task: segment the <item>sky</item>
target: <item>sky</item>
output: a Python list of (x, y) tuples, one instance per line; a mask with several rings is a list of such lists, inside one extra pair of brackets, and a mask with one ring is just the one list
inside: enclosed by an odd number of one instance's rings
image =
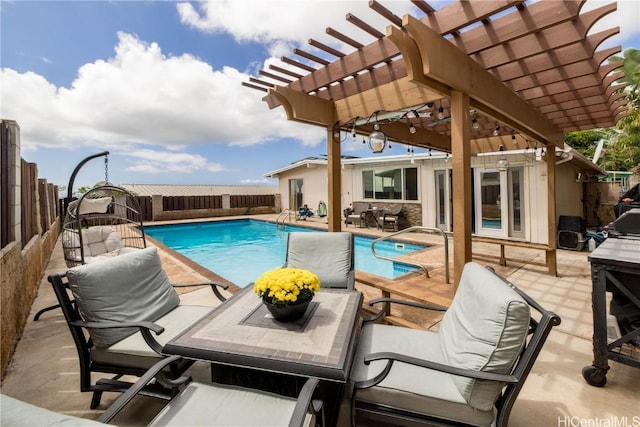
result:
[[(374, 39), (343, 19), (350, 12), (382, 31), (389, 23), (369, 8), (366, 0), (255, 0), (163, 1), (44, 1), (0, 0), (0, 118), (16, 121), (20, 127), (22, 158), (38, 165), (39, 177), (59, 186), (66, 186), (76, 165), (89, 156), (109, 150), (108, 180), (115, 184), (214, 184), (235, 185), (276, 184), (263, 175), (306, 157), (326, 155), (326, 129), (287, 121), (283, 108), (269, 109), (261, 92), (240, 85), (272, 64), (287, 68), (278, 58), (284, 56), (300, 59), (292, 54), (294, 47), (318, 54), (308, 43), (310, 37), (347, 53), (353, 50), (324, 33), (329, 26), (367, 45)], [(590, 33), (620, 25), (620, 34), (606, 41), (600, 48), (615, 46), (640, 49), (640, 0), (618, 0), (618, 11), (597, 23)], [(76, 177), (73, 190), (105, 180), (103, 158), (87, 161)], [(397, 15), (417, 14), (410, 1), (384, 0), (379, 1)], [(343, 155), (371, 156), (361, 142), (347, 138), (342, 147)], [(583, 10), (595, 8), (610, 1), (588, 0)], [(384, 154), (405, 154), (407, 148), (396, 145)], [(429, 1), (437, 9), (448, 1)]]

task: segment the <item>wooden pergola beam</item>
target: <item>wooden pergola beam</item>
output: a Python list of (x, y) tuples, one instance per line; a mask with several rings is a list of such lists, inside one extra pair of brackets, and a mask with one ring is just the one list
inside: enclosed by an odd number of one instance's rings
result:
[(302, 77), (304, 76), (302, 75), (294, 72), (285, 68), (279, 67), (275, 65), (271, 64), (270, 63), (269, 68), (269, 69), (298, 79)]
[(387, 19), (393, 24), (397, 26), (401, 26), (402, 22), (401, 18), (393, 13), (393, 12), (386, 8), (375, 0), (369, 0), (369, 7), (376, 12)]
[(308, 42), (311, 46), (315, 47), (328, 53), (339, 58), (341, 58), (347, 55), (329, 46), (314, 39), (309, 39)]
[(474, 59), (486, 69), (490, 69), (543, 52), (553, 51), (562, 47), (584, 40), (589, 29), (600, 19), (616, 10), (616, 4), (612, 3), (581, 15), (573, 20), (567, 21), (547, 29), (544, 33), (533, 33), (470, 55)]
[(346, 20), (372, 36), (378, 39), (384, 37), (384, 34), (365, 22), (360, 19), (354, 15), (349, 12), (346, 16)]
[(362, 43), (358, 42), (351, 38), (330, 27), (327, 27), (325, 31), (329, 35), (357, 49), (360, 49), (365, 46)]
[[(477, 109), (503, 117), (502, 121), (509, 127), (522, 130), (544, 143), (550, 145), (561, 144), (563, 140), (562, 131), (549, 123), (545, 118), (487, 71), (450, 43), (443, 39), (439, 34), (411, 16), (407, 14), (403, 19), (403, 27), (414, 40), (421, 57), (421, 62), (424, 75), (453, 89), (469, 95)], [(447, 62), (441, 59), (447, 57)]]
[(491, 21), (490, 23), (468, 30), (451, 40), (458, 48), (470, 54), (499, 45), (525, 35), (533, 33), (575, 18), (586, 0), (568, 0), (570, 1), (537, 2), (525, 7), (520, 7), (517, 13), (509, 14)]
[(284, 108), (288, 119), (291, 120), (309, 124), (322, 126), (328, 128), (332, 128), (335, 118), (335, 107), (333, 102), (299, 92), (283, 86), (276, 86), (269, 90), (267, 95), (262, 99), (269, 104), (274, 102), (273, 97)]

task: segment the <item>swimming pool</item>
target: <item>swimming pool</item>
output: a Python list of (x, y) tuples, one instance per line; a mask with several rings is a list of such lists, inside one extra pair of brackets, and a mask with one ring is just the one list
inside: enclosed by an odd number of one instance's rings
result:
[[(297, 232), (318, 231), (308, 228), (291, 226), (279, 227), (275, 224), (257, 220), (244, 219), (235, 220), (169, 225), (145, 226), (145, 233), (168, 247), (241, 287), (256, 280), (262, 272), (281, 266), (285, 261), (286, 255), (287, 233), (293, 231)], [(371, 243), (374, 239), (358, 236), (354, 238), (355, 251), (354, 260), (356, 269), (387, 278), (394, 278), (416, 269), (408, 264), (377, 259), (371, 254)], [(376, 251), (380, 256), (393, 257), (423, 249), (427, 246), (404, 244), (399, 245), (390, 241), (384, 241), (376, 245)]]

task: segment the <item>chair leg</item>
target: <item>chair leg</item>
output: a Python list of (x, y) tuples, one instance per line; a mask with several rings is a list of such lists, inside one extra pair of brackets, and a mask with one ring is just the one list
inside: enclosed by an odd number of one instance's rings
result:
[(93, 394), (90, 406), (91, 409), (95, 409), (99, 406), (103, 392), (101, 390), (97, 390), (93, 392)]

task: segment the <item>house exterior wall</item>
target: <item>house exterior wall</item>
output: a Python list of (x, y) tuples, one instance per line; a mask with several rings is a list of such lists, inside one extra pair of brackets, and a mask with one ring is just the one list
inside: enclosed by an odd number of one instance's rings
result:
[(556, 208), (560, 215), (565, 215), (585, 217), (583, 198), (583, 183), (578, 181), (576, 178), (577, 171), (570, 165), (558, 165), (556, 172), (557, 176), (556, 181)]
[[(452, 163), (439, 155), (432, 158), (416, 159), (412, 164), (409, 159), (403, 160), (376, 161), (345, 164), (342, 169), (342, 209), (357, 201), (365, 201), (381, 207), (402, 203), (405, 207), (404, 211), (409, 218), (409, 225), (421, 225), (429, 227), (436, 227), (436, 171), (446, 171), (447, 187), (449, 183), (449, 174)], [(524, 204), (521, 208), (525, 221), (524, 230), (525, 240), (537, 243), (548, 244), (547, 193), (547, 166), (545, 161), (536, 160), (534, 152), (507, 155), (511, 167), (522, 167), (524, 183), (522, 197)], [(404, 167), (418, 167), (418, 200), (372, 200), (363, 198), (362, 170)], [(289, 179), (297, 178), (304, 180), (304, 200), (310, 207), (315, 208), (319, 200), (327, 200), (327, 167), (323, 165), (314, 165), (313, 169), (303, 166), (282, 172), (278, 175), (283, 207), (287, 209), (289, 201)], [(576, 180), (576, 168), (567, 162), (557, 165), (556, 174), (557, 215), (574, 215), (583, 216), (583, 195), (582, 183)], [(493, 155), (471, 157), (472, 168), (494, 169), (499, 156)]]
[(315, 211), (320, 201), (327, 203), (328, 197), (328, 175), (326, 165), (311, 165), (311, 167), (303, 167), (283, 173), (279, 177), (279, 189), (281, 196), (281, 201), (282, 209), (292, 209), (290, 203), (289, 180), (294, 179), (303, 179), (303, 204), (307, 204), (309, 208)]

